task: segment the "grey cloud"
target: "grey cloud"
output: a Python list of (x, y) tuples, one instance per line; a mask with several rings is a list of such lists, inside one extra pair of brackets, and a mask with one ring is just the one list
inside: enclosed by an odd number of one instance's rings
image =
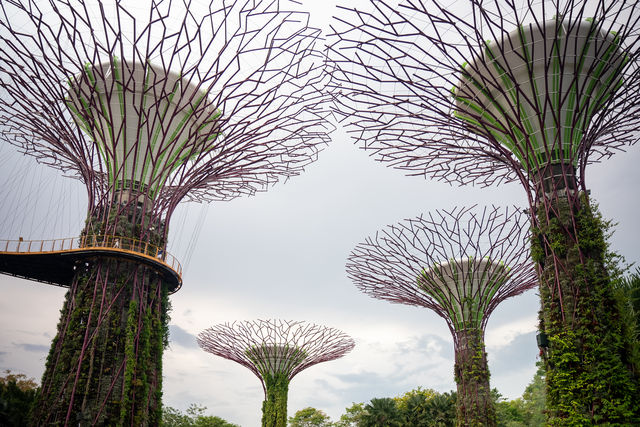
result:
[(453, 360), (454, 354), (453, 345), (453, 341), (444, 339), (437, 335), (429, 334), (425, 334), (413, 338), (412, 340), (399, 343), (398, 347), (401, 352), (423, 352), (428, 351), (430, 347), (438, 347), (439, 350), (436, 354), (441, 357)]
[(169, 325), (170, 337), (170, 342), (174, 343), (186, 348), (199, 348), (196, 339), (195, 335), (194, 335), (174, 324)]
[(530, 332), (516, 337), (509, 345), (502, 348), (489, 354), (489, 363), (493, 375), (507, 374), (510, 372), (515, 372), (528, 367), (534, 366), (538, 352), (536, 341), (536, 332)]
[(497, 388), (501, 394), (508, 398), (512, 399), (521, 395), (525, 387), (531, 380), (536, 369), (535, 365), (538, 353), (535, 336), (537, 332), (531, 332), (517, 337), (509, 345), (502, 348), (498, 351), (490, 352), (488, 356), (489, 367), (491, 372), (491, 386)]
[(15, 346), (22, 349), (26, 351), (35, 352), (48, 352), (50, 348), (50, 345), (33, 344), (27, 343), (14, 343)]
[[(419, 386), (445, 392), (452, 388), (452, 384), (441, 377), (437, 378), (431, 374), (442, 373), (442, 359), (451, 361), (450, 368), (452, 377), (454, 359), (453, 354), (453, 343), (435, 335), (425, 334), (397, 343), (392, 353), (399, 359), (392, 365), (393, 371), (384, 375), (370, 370), (354, 373), (334, 375), (340, 381), (347, 384), (349, 395), (361, 402), (366, 402), (375, 397), (394, 397)], [(335, 394), (342, 394), (341, 390), (333, 387), (327, 382), (323, 380), (317, 380), (318, 386)], [(405, 356), (409, 356), (408, 360), (402, 360)]]

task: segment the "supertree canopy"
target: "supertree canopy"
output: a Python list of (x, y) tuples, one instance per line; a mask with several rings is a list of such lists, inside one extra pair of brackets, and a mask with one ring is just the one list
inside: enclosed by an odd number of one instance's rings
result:
[[(54, 265), (25, 268), (27, 253), (0, 262), (3, 272), (25, 275), (24, 271), (37, 270), (33, 278), (70, 287), (47, 362), (38, 403), (34, 411), (33, 424), (157, 425), (161, 411), (162, 352), (167, 339), (167, 292), (178, 289), (182, 280), (166, 273), (166, 249), (169, 220), (179, 202), (225, 200), (267, 189), (271, 184), (297, 174), (316, 157), (329, 132), (321, 89), (325, 83), (319, 30), (308, 27), (308, 17), (294, 1), (227, 0), (215, 2), (179, 1), (140, 2), (24, 0), (0, 3), (0, 140), (82, 182), (88, 192), (88, 213), (82, 236), (73, 242), (74, 256), (60, 257)], [(60, 270), (67, 269), (69, 279), (59, 280)]]
[(545, 352), (549, 417), (585, 425), (593, 422), (634, 423), (640, 415), (640, 406), (629, 397), (638, 394), (638, 361), (632, 361), (634, 343), (620, 320), (611, 289), (602, 219), (591, 204), (586, 182), (587, 165), (637, 142), (640, 119), (640, 36), (638, 32), (640, 1), (540, 1), (472, 0), (464, 3), (435, 0), (402, 2), (398, 7), (387, 1), (372, 0), (370, 11), (344, 6), (335, 24), (329, 50), (332, 66), (335, 108), (353, 137), (382, 161), (408, 172), (454, 183), (486, 185), (519, 180), (529, 199), (533, 232), (532, 251), (541, 284), (540, 341)]
[(104, 170), (107, 188), (119, 195), (119, 202), (127, 201), (127, 197), (141, 197), (138, 202), (144, 204), (146, 195), (151, 205), (165, 187), (172, 173), (190, 160), (214, 149), (219, 145), (218, 137), (222, 137), (218, 127), (221, 113), (207, 102), (208, 91), (185, 79), (179, 74), (148, 63), (143, 65), (132, 63), (113, 57), (110, 61), (93, 66), (87, 63), (84, 72), (70, 79), (69, 97), (65, 101), (76, 123), (97, 149), (99, 163)]
[(289, 383), (293, 377), (305, 369), (316, 364), (340, 358), (353, 349), (355, 345), (354, 340), (339, 330), (298, 321), (266, 320), (258, 320), (216, 325), (199, 333), (197, 341), (202, 349), (215, 355), (234, 361), (251, 370), (261, 381), (265, 395), (262, 410), (262, 425), (266, 427), (287, 427), (287, 404)]
[(579, 152), (587, 129), (597, 113), (623, 84), (621, 73), (626, 59), (619, 46), (620, 38), (616, 32), (605, 33), (592, 19), (571, 21), (554, 19), (540, 23), (541, 28), (532, 24), (521, 25), (497, 42), (486, 42), (486, 46), (470, 64), (463, 64), (460, 73), (461, 80), (454, 88), (453, 97), (457, 104), (453, 115), (467, 124), (467, 128), (480, 136), (497, 141), (507, 148), (532, 181), (546, 192), (565, 187), (576, 188), (572, 169), (579, 163)]
[(329, 54), (333, 69), (336, 109), (351, 134), (381, 160), (415, 175), (423, 175), (451, 182), (486, 185), (519, 179), (536, 198), (536, 175), (527, 173), (561, 161), (576, 166), (580, 184), (584, 185), (584, 166), (635, 142), (640, 98), (637, 88), (639, 79), (637, 22), (640, 8), (635, 1), (608, 2), (599, 0), (552, 2), (472, 1), (454, 6), (443, 1), (402, 2), (397, 7), (389, 1), (372, 0), (371, 11), (344, 7), (334, 22)]
[(484, 345), (484, 333), (489, 316), (501, 302), (536, 286), (537, 281), (533, 265), (529, 260), (527, 250), (529, 234), (525, 215), (514, 209), (486, 208), (457, 208), (450, 211), (437, 211), (387, 227), (356, 247), (349, 256), (346, 268), (349, 276), (360, 290), (372, 297), (398, 303), (426, 307), (445, 319), (454, 339), (455, 353), (455, 378), (458, 390), (457, 412), (460, 425), (496, 425), (496, 416), (489, 384), (489, 373)]

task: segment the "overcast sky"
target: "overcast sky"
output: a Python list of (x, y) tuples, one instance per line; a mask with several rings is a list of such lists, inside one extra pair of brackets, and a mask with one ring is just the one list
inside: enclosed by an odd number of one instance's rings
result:
[[(200, 350), (194, 336), (211, 325), (230, 321), (276, 318), (307, 321), (340, 329), (355, 338), (356, 348), (342, 359), (313, 366), (293, 379), (289, 393), (289, 415), (307, 406), (317, 407), (337, 419), (352, 402), (366, 402), (375, 397), (393, 397), (419, 386), (443, 392), (454, 389), (452, 339), (443, 319), (428, 310), (375, 300), (359, 292), (346, 276), (343, 265), (354, 246), (383, 227), (430, 210), (477, 204), (525, 205), (524, 191), (516, 184), (490, 188), (456, 187), (404, 175), (399, 171), (384, 167), (354, 145), (340, 128), (333, 135), (333, 141), (305, 173), (256, 196), (207, 206), (189, 205), (172, 217), (170, 251), (183, 258), (184, 272), (182, 289), (172, 297), (171, 344), (164, 357), (164, 404), (182, 409), (194, 402), (208, 407), (208, 412), (246, 427), (259, 426), (263, 393), (258, 379), (246, 368)], [(20, 193), (1, 207), (0, 238), (15, 239), (20, 235), (37, 240), (69, 235), (44, 235), (51, 229), (78, 234), (86, 207), (81, 184), (60, 178), (46, 169), (0, 160), (4, 175), (0, 195), (4, 201)], [(39, 380), (63, 302), (65, 289), (0, 275), (0, 369), (24, 373)], [(486, 339), (492, 386), (511, 399), (520, 395), (534, 374), (537, 351), (535, 337), (538, 297), (533, 291), (504, 302), (493, 314), (488, 323)], [(640, 261), (637, 245), (640, 235), (637, 223), (640, 146), (587, 170), (587, 181), (605, 216), (619, 222), (612, 246), (631, 262)], [(333, 11), (312, 5), (316, 25), (325, 25)], [(53, 217), (75, 218), (70, 226), (57, 224)], [(0, 147), (1, 158), (9, 158), (11, 149)], [(47, 222), (35, 213), (46, 211)], [(30, 197), (28, 191), (50, 197)], [(190, 258), (188, 247), (195, 242)]]

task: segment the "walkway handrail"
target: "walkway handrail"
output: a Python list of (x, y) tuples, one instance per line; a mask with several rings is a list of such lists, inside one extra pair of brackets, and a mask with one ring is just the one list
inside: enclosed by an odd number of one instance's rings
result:
[(134, 253), (144, 255), (166, 265), (176, 272), (180, 277), (182, 274), (181, 265), (175, 257), (167, 252), (163, 247), (157, 246), (145, 241), (128, 237), (105, 235), (87, 235), (79, 237), (44, 240), (0, 240), (0, 252), (33, 254), (38, 253), (77, 251), (89, 249), (103, 249)]

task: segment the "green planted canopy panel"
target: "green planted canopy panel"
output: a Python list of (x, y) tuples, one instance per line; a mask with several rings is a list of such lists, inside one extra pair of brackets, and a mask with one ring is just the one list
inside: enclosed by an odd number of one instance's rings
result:
[(284, 345), (263, 344), (263, 345), (252, 347), (246, 350), (246, 355), (254, 364), (262, 376), (270, 375), (273, 376), (277, 374), (283, 374), (289, 377), (293, 370), (306, 360), (307, 356), (306, 352), (300, 348), (294, 346)]
[(447, 262), (441, 263), (423, 271), (418, 279), (418, 286), (436, 300), (448, 313), (455, 329), (459, 331), (467, 329), (480, 329), (491, 302), (496, 294), (509, 278), (509, 268), (499, 261), (493, 261), (488, 258), (477, 259), (470, 257), (461, 259), (453, 259)]
[(195, 83), (183, 80), (180, 75), (149, 63), (128, 62), (114, 57), (111, 62), (85, 66), (84, 72), (77, 75), (71, 80), (66, 104), (80, 128), (93, 140), (100, 155), (101, 169), (107, 174), (109, 186), (115, 191), (130, 190), (154, 198), (165, 185), (173, 172), (190, 160), (215, 148), (215, 140), (220, 135), (218, 120), (222, 113), (211, 106), (204, 91)]
[(458, 86), (452, 90), (456, 103), (455, 116), (465, 121), (471, 131), (484, 137), (496, 140), (509, 149), (518, 159), (526, 170), (532, 172), (550, 163), (576, 164), (578, 149), (591, 120), (622, 84), (621, 71), (626, 60), (620, 51), (620, 40), (615, 33), (603, 34), (593, 20), (574, 22), (550, 20), (541, 27), (532, 25), (522, 26), (505, 36), (500, 43), (488, 41), (484, 49), (473, 62), (463, 65)]

